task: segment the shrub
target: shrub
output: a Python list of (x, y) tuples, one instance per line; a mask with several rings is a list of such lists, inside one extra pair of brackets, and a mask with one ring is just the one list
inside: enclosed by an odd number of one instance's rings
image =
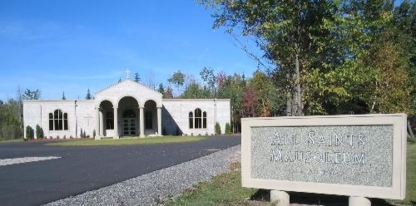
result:
[(34, 132), (33, 128), (32, 128), (28, 125), (26, 128), (26, 138), (29, 139), (33, 139), (34, 137)]
[(42, 139), (44, 137), (44, 133), (42, 128), (38, 125), (36, 125), (36, 138), (38, 139)]
[(215, 128), (215, 134), (218, 134), (216, 135), (221, 134), (221, 128), (219, 123), (217, 122), (216, 121)]
[(96, 136), (96, 132), (94, 128), (93, 133), (93, 138), (97, 137)]
[(231, 134), (232, 132), (231, 131), (231, 127), (230, 123), (226, 123), (225, 126), (225, 134)]

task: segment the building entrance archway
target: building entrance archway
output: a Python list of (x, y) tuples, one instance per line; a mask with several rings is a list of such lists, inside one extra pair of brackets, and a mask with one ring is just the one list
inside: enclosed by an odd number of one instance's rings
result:
[(120, 113), (121, 113), (119, 117), (120, 123), (120, 134), (123, 136), (135, 136), (140, 135), (139, 131), (140, 127), (140, 122), (139, 118), (138, 118), (140, 114), (138, 101), (134, 98), (129, 96), (126, 96), (121, 99), (118, 104), (119, 110), (120, 108)]

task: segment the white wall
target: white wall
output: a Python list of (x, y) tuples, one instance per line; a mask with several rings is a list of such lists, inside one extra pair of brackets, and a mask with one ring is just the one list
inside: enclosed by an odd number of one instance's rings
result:
[[(225, 131), (225, 124), (230, 122), (230, 99), (163, 99), (162, 122), (162, 127), (164, 127), (167, 134), (176, 134), (176, 129), (178, 126), (183, 134), (192, 135), (190, 134), (197, 135), (210, 135), (215, 134), (215, 122), (219, 123), (221, 127), (221, 131), (224, 135)], [(203, 111), (207, 112), (207, 129), (189, 129), (189, 112), (194, 112), (198, 108)]]
[[(25, 138), (26, 136), (26, 126), (30, 126), (36, 131), (36, 125), (41, 126), (44, 132), (44, 136), (48, 138), (64, 138), (64, 136), (67, 138), (74, 137), (72, 138), (80, 137), (80, 130), (81, 128), (86, 131), (86, 134), (92, 136), (94, 128), (95, 123), (94, 114), (94, 100), (30, 100), (23, 102), (23, 110), (24, 126)], [(68, 130), (54, 131), (49, 131), (49, 113), (53, 114), (56, 109), (60, 109), (63, 113), (67, 113), (68, 117)]]

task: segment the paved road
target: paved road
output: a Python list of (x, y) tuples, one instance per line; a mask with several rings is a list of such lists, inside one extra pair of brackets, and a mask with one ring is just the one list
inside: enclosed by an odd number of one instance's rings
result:
[(154, 171), (194, 159), (212, 153), (217, 150), (231, 147), (240, 144), (240, 137), (214, 137), (198, 142), (170, 144), (148, 145), (122, 146), (78, 147), (59, 147), (45, 146), (43, 142), (28, 142), (6, 143), (0, 144), (0, 159), (8, 158), (38, 156), (60, 156), (60, 159), (5, 166), (0, 166), (0, 205), (39, 205), (106, 186)]

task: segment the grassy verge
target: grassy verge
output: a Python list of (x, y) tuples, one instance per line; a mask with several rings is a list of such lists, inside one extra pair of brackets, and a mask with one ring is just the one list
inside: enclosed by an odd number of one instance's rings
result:
[(202, 182), (197, 185), (194, 189), (185, 191), (183, 194), (174, 201), (168, 202), (165, 204), (168, 206), (178, 206), (211, 205), (244, 205), (244, 201), (245, 202), (249, 200), (245, 200), (250, 197), (256, 193), (256, 189), (241, 188), (241, 177), (240, 164), (234, 164), (231, 166), (232, 172), (222, 174), (218, 176), (214, 177), (212, 182)]
[(142, 138), (132, 138), (110, 139), (104, 139), (100, 140), (88, 139), (70, 140), (62, 142), (57, 142), (45, 144), (51, 146), (114, 146), (127, 145), (150, 144), (176, 143), (188, 142), (199, 141), (206, 139), (206, 137), (193, 137), (185, 136), (187, 137), (177, 136), (166, 136), (162, 137)]
[[(249, 198), (257, 195), (255, 194), (260, 192), (260, 190), (241, 188), (241, 173), (239, 164), (236, 164), (231, 167), (233, 167), (232, 172), (223, 174), (213, 178), (213, 182), (203, 182), (198, 184), (195, 189), (186, 191), (175, 200), (167, 203), (170, 206), (205, 205), (235, 205), (233, 206), (242, 205), (253, 205), (257, 206), (268, 205), (274, 205), (266, 200), (254, 201)], [(416, 202), (416, 144), (408, 144), (407, 153), (407, 190), (406, 199), (402, 201), (397, 201), (387, 200), (390, 204), (397, 205), (414, 205)], [(376, 206), (380, 204), (372, 204)], [(348, 201), (346, 198), (344, 201)], [(386, 206), (386, 203), (382, 204)]]
[(15, 142), (19, 142), (24, 140), (22, 139), (5, 139), (7, 138), (0, 137), (0, 143)]
[(409, 143), (407, 149), (407, 177), (406, 181), (407, 185), (406, 196), (405, 200), (401, 201), (388, 201), (394, 204), (405, 204), (412, 205), (416, 204), (416, 143)]

